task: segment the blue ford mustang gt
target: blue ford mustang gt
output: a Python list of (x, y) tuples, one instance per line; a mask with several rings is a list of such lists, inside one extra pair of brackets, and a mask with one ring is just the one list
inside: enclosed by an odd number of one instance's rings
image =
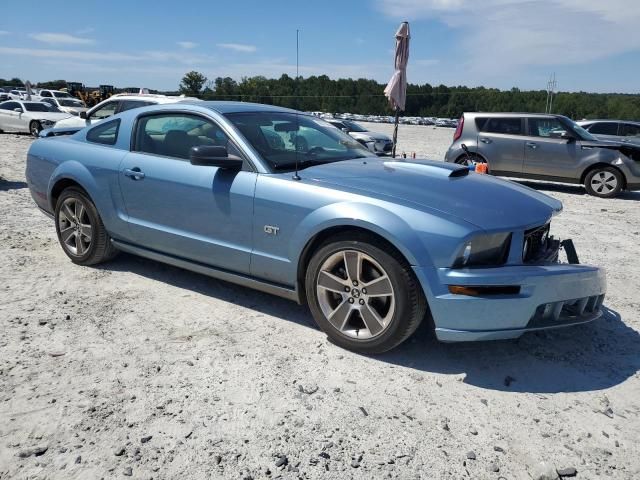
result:
[(605, 289), (605, 273), (596, 267), (571, 263), (559, 263), (560, 241), (550, 235), (550, 220), (563, 209), (561, 203), (539, 192), (512, 182), (470, 172), (465, 166), (418, 160), (392, 161), (376, 157), (349, 136), (324, 121), (293, 110), (264, 105), (233, 102), (196, 102), (152, 106), (128, 111), (74, 132), (45, 131), (28, 152), (26, 178), (35, 203), (53, 218), (61, 247), (74, 263), (86, 266), (106, 261), (122, 250), (308, 304), (317, 323), (336, 344), (359, 352), (377, 353), (389, 350), (409, 337), (425, 317), (431, 320), (440, 341), (460, 341), (514, 338), (528, 331), (586, 323), (601, 316)]

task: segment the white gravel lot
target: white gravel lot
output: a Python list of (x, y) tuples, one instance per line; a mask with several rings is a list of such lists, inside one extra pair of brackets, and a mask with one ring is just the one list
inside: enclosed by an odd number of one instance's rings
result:
[[(553, 332), (527, 335), (516, 341), (442, 345), (431, 338), (425, 322), (412, 339), (391, 353), (373, 358), (335, 348), (315, 326), (305, 308), (284, 300), (126, 254), (98, 268), (73, 266), (58, 246), (52, 222), (35, 208), (24, 180), (25, 157), (31, 138), (0, 133), (0, 479), (107, 479), (128, 477), (144, 479), (434, 478), (526, 479), (556, 478), (556, 470), (575, 468), (578, 479), (640, 479), (640, 318), (639, 269), (640, 191), (608, 201), (586, 196), (581, 187), (530, 184), (564, 202), (565, 212), (554, 220), (554, 234), (575, 239), (582, 262), (602, 265), (608, 272), (607, 315), (590, 325)], [(400, 126), (400, 150), (442, 159), (454, 131), (429, 127)], [(391, 125), (373, 125), (380, 131), (390, 131)]]

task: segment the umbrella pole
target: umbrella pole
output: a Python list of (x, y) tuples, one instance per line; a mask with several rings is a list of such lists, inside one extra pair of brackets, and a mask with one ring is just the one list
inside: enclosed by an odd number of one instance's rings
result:
[(396, 156), (397, 133), (398, 132), (399, 116), (400, 110), (396, 106), (396, 112), (394, 126), (393, 137), (392, 158), (395, 158)]

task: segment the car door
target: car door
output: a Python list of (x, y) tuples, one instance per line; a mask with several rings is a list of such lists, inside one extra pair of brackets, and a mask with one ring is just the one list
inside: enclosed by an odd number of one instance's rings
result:
[(487, 160), (491, 173), (498, 175), (512, 175), (521, 173), (524, 153), (524, 142), (523, 138), (524, 122), (523, 118), (512, 116), (503, 117), (479, 117), (475, 119), (478, 132), (477, 152)]
[(581, 148), (580, 141), (575, 139), (568, 140), (559, 136), (568, 128), (555, 117), (528, 117), (527, 122), (527, 135), (525, 139), (525, 154), (523, 168), (525, 176), (554, 179), (572, 179), (579, 178), (578, 167)]
[(18, 114), (13, 110), (21, 105), (16, 102), (7, 101), (3, 103), (0, 107), (0, 130), (12, 131), (17, 130), (16, 125), (17, 121), (16, 118)]
[(620, 135), (619, 130), (620, 122), (602, 122), (598, 121), (593, 123), (588, 129), (589, 133), (595, 136), (600, 140), (613, 141), (619, 141), (621, 140), (619, 136)]
[(252, 239), (253, 205), (257, 174), (248, 166), (239, 172), (216, 167), (192, 165), (189, 160), (190, 147), (201, 145), (217, 145), (227, 147), (230, 153), (241, 155), (220, 127), (212, 120), (203, 116), (175, 111), (161, 113), (142, 114), (136, 122), (132, 151), (123, 158), (119, 180), (130, 228), (135, 242), (146, 248), (205, 264), (240, 273), (249, 273)]
[(621, 140), (626, 143), (630, 143), (640, 145), (640, 124), (632, 123), (622, 123), (619, 131), (621, 138)]

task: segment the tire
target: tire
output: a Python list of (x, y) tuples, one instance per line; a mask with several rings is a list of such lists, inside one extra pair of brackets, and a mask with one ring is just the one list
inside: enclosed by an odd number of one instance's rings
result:
[(98, 264), (114, 258), (118, 252), (112, 245), (108, 234), (94, 204), (82, 189), (75, 187), (69, 187), (62, 192), (58, 199), (54, 214), (57, 236), (64, 252), (74, 263), (85, 266)]
[(29, 131), (32, 136), (37, 137), (42, 129), (42, 124), (38, 121), (34, 120), (30, 122), (29, 127)]
[[(342, 234), (331, 238), (319, 247), (310, 260), (305, 278), (306, 297), (312, 314), (319, 327), (326, 333), (332, 342), (346, 349), (365, 354), (379, 354), (392, 349), (404, 341), (418, 328), (427, 310), (426, 300), (413, 271), (401, 255), (384, 243), (361, 234)], [(371, 291), (375, 288), (375, 296)]]
[(602, 198), (611, 198), (617, 196), (624, 184), (624, 178), (620, 171), (613, 167), (607, 167), (601, 166), (593, 169), (586, 175), (584, 185), (587, 192), (591, 195)]

